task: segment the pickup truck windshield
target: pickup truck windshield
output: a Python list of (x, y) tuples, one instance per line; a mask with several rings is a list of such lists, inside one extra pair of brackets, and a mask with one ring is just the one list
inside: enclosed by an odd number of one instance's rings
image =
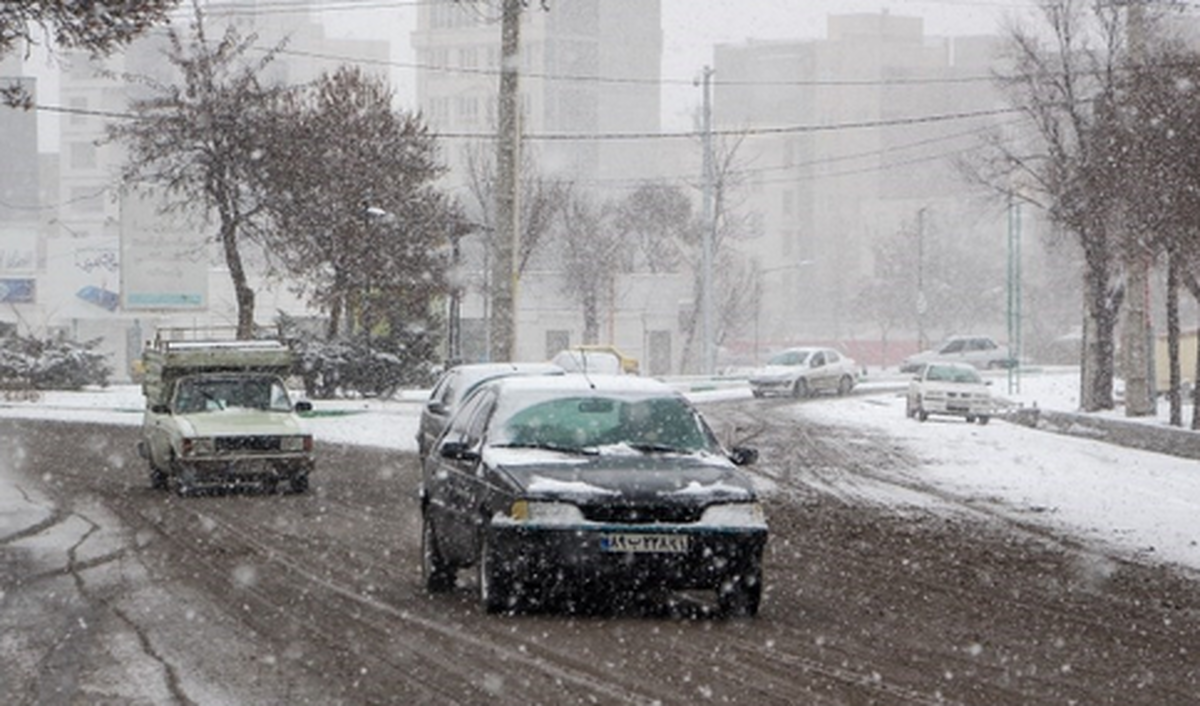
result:
[(257, 376), (239, 375), (235, 376), (199, 376), (182, 378), (177, 385), (173, 409), (177, 413), (188, 414), (219, 411), (232, 408), (245, 408), (286, 412), (291, 410), (291, 404), (285, 387), (278, 378), (270, 376)]

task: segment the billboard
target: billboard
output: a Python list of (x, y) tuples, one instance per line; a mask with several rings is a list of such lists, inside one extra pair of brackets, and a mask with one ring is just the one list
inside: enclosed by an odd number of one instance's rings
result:
[(169, 218), (157, 212), (158, 201), (148, 192), (126, 194), (121, 206), (121, 280), (120, 293), (123, 310), (205, 310), (208, 305), (208, 278), (209, 262), (206, 238), (182, 218)]

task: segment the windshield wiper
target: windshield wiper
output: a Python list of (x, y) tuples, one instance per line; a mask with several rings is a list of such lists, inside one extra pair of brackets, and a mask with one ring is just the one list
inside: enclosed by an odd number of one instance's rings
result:
[(653, 443), (626, 443), (631, 448), (646, 453), (681, 453), (688, 454), (695, 452), (690, 449), (682, 448), (663, 444)]
[(535, 449), (548, 450), (563, 453), (578, 455), (588, 455), (586, 456), (598, 455), (599, 451), (593, 447), (578, 447), (566, 446), (549, 443), (507, 443), (492, 445), (497, 448)]

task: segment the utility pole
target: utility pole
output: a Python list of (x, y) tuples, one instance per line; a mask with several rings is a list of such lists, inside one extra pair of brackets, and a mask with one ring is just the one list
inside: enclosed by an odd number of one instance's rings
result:
[(714, 72), (707, 64), (702, 73), (703, 89), (702, 131), (703, 135), (703, 212), (704, 228), (702, 240), (703, 251), (702, 260), (701, 303), (703, 322), (703, 373), (711, 375), (715, 369), (715, 355), (713, 309), (713, 255), (716, 221), (714, 201), (715, 194), (711, 115), (711, 79)]
[(496, 228), (493, 243), (495, 257), (492, 263), (489, 347), (491, 361), (512, 361), (516, 354), (516, 312), (519, 239), (519, 181), (520, 146), (519, 87), (521, 0), (502, 0), (501, 43), (501, 65), (498, 102), (497, 179), (495, 198)]
[(917, 249), (917, 261), (916, 265), (917, 283), (916, 309), (917, 317), (917, 341), (919, 350), (927, 349), (926, 335), (924, 329), (924, 320), (927, 307), (927, 300), (925, 295), (923, 278), (924, 262), (924, 248), (925, 214), (928, 207), (921, 207), (917, 213), (917, 225), (916, 229)]

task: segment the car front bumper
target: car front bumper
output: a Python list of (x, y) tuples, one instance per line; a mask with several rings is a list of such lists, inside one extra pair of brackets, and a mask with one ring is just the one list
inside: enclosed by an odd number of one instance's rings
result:
[[(701, 530), (692, 528), (648, 526), (560, 527), (549, 528), (514, 525), (493, 525), (491, 545), (494, 565), (503, 567), (513, 581), (534, 584), (544, 589), (592, 589), (605, 591), (617, 588), (659, 587), (673, 589), (714, 589), (731, 578), (759, 569), (768, 531), (764, 528)], [(628, 543), (673, 545), (680, 541), (686, 542), (686, 548), (672, 547), (672, 552), (644, 548), (614, 547), (614, 537), (621, 537)]]
[(201, 485), (231, 485), (243, 483), (258, 483), (285, 480), (309, 475), (316, 466), (311, 456), (283, 456), (257, 457), (211, 458), (190, 458), (179, 461), (178, 465), (190, 483)]

